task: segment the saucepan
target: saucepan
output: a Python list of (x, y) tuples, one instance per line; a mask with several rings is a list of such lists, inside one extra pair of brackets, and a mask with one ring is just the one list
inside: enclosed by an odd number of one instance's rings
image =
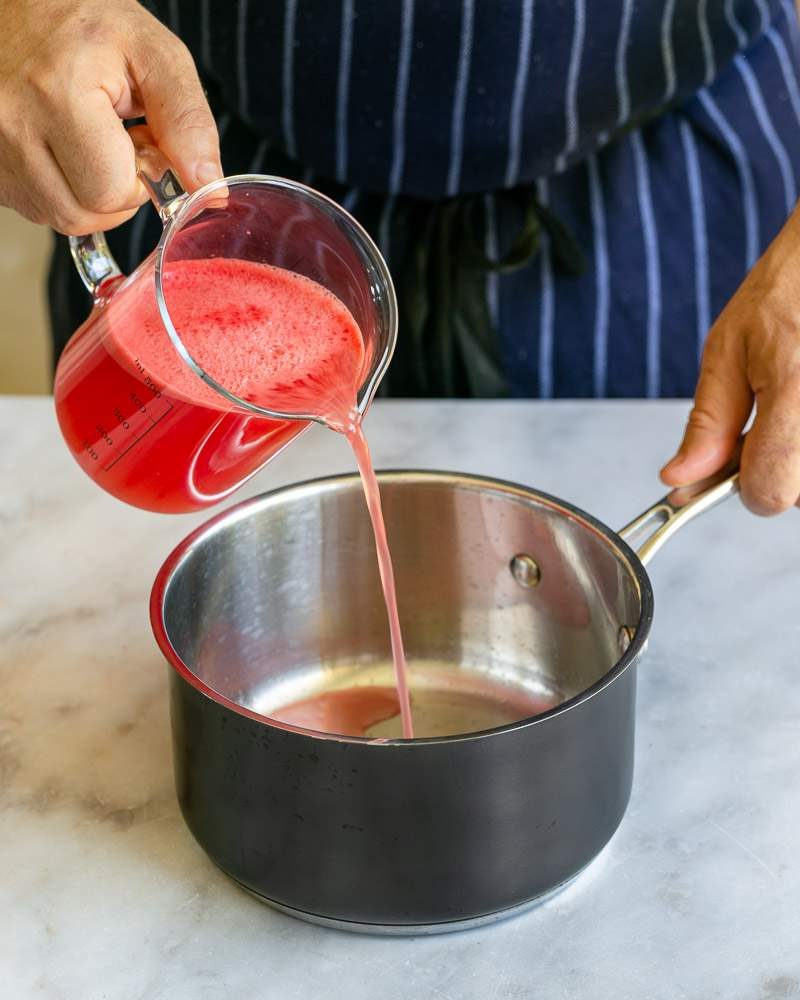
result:
[(651, 629), (654, 593), (644, 565), (673, 532), (737, 490), (736, 473), (728, 471), (698, 486), (674, 491), (618, 533), (565, 501), (512, 483), (446, 472), (398, 471), (379, 475), (396, 574), (413, 698), (442, 705), (450, 695), (508, 692), (507, 706), (539, 703), (543, 710), (492, 726), (490, 714), (450, 722), (443, 735), (353, 737), (309, 730), (271, 717), (283, 704), (355, 683), (386, 682), (391, 656), (373, 543), (358, 477), (328, 478), (284, 488), (241, 503), (207, 522), (175, 549), (158, 573), (151, 599), (152, 628), (169, 665), (176, 787), (182, 813), (194, 837), (218, 866), (262, 900), (303, 919), (355, 930), (415, 934), (454, 930), (506, 916), (542, 900), (576, 877), (604, 848), (623, 818), (632, 787), (636, 673)]

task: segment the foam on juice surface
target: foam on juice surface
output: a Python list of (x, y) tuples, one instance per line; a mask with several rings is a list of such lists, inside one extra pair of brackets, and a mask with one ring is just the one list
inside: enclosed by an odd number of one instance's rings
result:
[[(284, 269), (246, 260), (218, 258), (171, 262), (164, 271), (164, 296), (173, 324), (190, 355), (213, 378), (236, 396), (271, 409), (324, 416), (352, 408), (361, 378), (365, 354), (360, 330), (345, 304), (314, 280)], [(109, 302), (110, 325), (115, 345), (172, 392), (190, 401), (223, 408), (228, 405), (218, 393), (200, 379), (180, 357), (163, 328), (152, 281), (139, 281), (130, 295)], [(117, 307), (126, 314), (114, 315)]]

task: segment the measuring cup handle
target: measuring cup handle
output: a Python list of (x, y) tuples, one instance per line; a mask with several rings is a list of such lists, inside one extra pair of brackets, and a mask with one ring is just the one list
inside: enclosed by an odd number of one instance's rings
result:
[[(136, 158), (137, 172), (164, 224), (185, 199), (186, 194), (169, 162), (156, 146), (136, 143)], [(69, 246), (74, 263), (84, 284), (95, 299), (102, 298), (102, 290), (110, 280), (121, 277), (123, 273), (115, 261), (103, 233), (97, 232), (81, 236), (69, 236)]]
[(84, 284), (95, 300), (102, 297), (101, 289), (107, 287), (109, 281), (122, 276), (122, 272), (112, 255), (104, 234), (100, 231), (82, 236), (69, 236), (69, 246), (73, 261)]
[(152, 203), (158, 212), (162, 223), (166, 223), (186, 198), (186, 193), (168, 160), (158, 148), (152, 145), (136, 143), (136, 158), (137, 172), (149, 195)]

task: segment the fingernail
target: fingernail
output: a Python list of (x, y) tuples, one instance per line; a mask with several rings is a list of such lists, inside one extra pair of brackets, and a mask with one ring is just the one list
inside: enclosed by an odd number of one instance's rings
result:
[(201, 185), (205, 185), (222, 178), (223, 174), (219, 164), (210, 160), (199, 164), (195, 171), (196, 181)]

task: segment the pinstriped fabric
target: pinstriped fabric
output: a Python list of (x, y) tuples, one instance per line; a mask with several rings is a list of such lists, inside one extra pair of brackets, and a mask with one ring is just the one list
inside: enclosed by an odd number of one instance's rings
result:
[(566, 137), (564, 147), (556, 162), (556, 170), (565, 170), (567, 159), (577, 148), (579, 135), (579, 116), (577, 100), (578, 83), (584, 46), (586, 12), (585, 7), (585, 0), (574, 0), (574, 21), (572, 43), (567, 76), (565, 106), (565, 127)]
[(458, 192), (463, 152), (464, 120), (473, 36), (474, 0), (462, 0), (461, 36), (458, 69), (453, 96), (451, 127), (451, 143), (450, 160), (447, 178), (447, 194), (451, 196)]
[(405, 160), (405, 120), (409, 78), (411, 53), (413, 36), (414, 0), (403, 0), (400, 43), (393, 112), (393, 143), (389, 191), (392, 195), (400, 190)]
[(378, 246), (385, 260), (389, 263), (391, 259), (391, 232), (392, 222), (395, 205), (395, 195), (390, 195), (386, 199), (382, 210), (380, 216), (376, 235)]
[(691, 127), (685, 119), (681, 119), (679, 125), (689, 187), (692, 226), (692, 239), (694, 254), (695, 289), (697, 308), (697, 358), (699, 362), (706, 334), (711, 322), (709, 287), (709, 263), (704, 196), (696, 140)]
[(193, 6), (176, 0), (148, 0), (167, 22), (182, 13), (179, 28), (222, 93), (254, 130), (276, 142), (291, 158), (311, 161), (320, 173), (347, 186), (431, 199), (534, 182), (585, 158), (621, 127), (660, 112), (665, 102), (686, 100), (726, 69), (737, 49), (745, 49), (781, 10), (782, 0), (609, 0), (603, 4), (577, 0), (440, 0), (436, 3), (407, 0), (245, 0), (201, 0)]
[(627, 50), (630, 38), (631, 23), (634, 7), (634, 0), (623, 0), (621, 23), (616, 47), (615, 72), (618, 112), (616, 122), (617, 126), (622, 126), (628, 119), (630, 115), (630, 95), (627, 71)]
[(512, 188), (517, 182), (519, 172), (522, 134), (521, 133), (523, 105), (529, 68), (534, 6), (533, 0), (522, 0), (520, 11), (521, 17), (516, 72), (509, 119), (509, 140), (508, 157), (505, 174), (505, 185)]
[[(553, 269), (550, 240), (546, 233), (541, 237), (540, 279), (541, 285), (539, 327), (539, 356), (538, 360), (539, 382), (539, 397), (548, 400), (553, 394), (553, 345), (555, 309)], [(549, 189), (547, 180), (541, 178), (537, 183), (537, 195), (542, 205), (548, 205)]]
[(641, 132), (632, 132), (630, 139), (633, 149), (636, 173), (637, 195), (644, 240), (648, 306), (646, 336), (646, 394), (650, 399), (659, 396), (660, 378), (660, 347), (662, 302), (661, 291), (661, 277), (659, 257), (659, 239), (656, 228), (648, 163)]
[(590, 194), (596, 288), (596, 298), (593, 331), (593, 355), (594, 393), (596, 397), (605, 397), (607, 387), (607, 360), (611, 277), (609, 263), (604, 198), (597, 158), (594, 154), (588, 157), (587, 162)]
[(697, 97), (727, 145), (735, 162), (741, 187), (745, 225), (745, 269), (749, 270), (754, 264), (758, 256), (759, 230), (758, 205), (754, 180), (749, 156), (737, 134), (719, 108), (709, 91), (701, 91)]
[(247, 46), (247, 32), (248, 0), (238, 0), (237, 15), (236, 49), (237, 53), (237, 75), (238, 103), (240, 111), (243, 117), (248, 118), (249, 102)]
[(210, 8), (211, 0), (200, 0), (200, 11), (199, 22), (201, 39), (200, 44), (200, 57), (202, 66), (208, 74), (213, 72), (211, 36), (211, 13)]
[(267, 151), (269, 147), (269, 143), (266, 139), (262, 139), (258, 144), (252, 159), (246, 172), (255, 174), (261, 171)]
[(348, 153), (347, 138), (348, 110), (353, 34), (353, 21), (354, 15), (353, 0), (342, 0), (341, 35), (337, 95), (336, 122), (336, 179), (341, 183), (345, 182), (347, 174), (347, 157)]
[(799, 126), (800, 124), (800, 89), (796, 69), (793, 65), (784, 41), (776, 30), (771, 26), (766, 35), (775, 52), (779, 62), (784, 82)]
[(224, 140), (232, 120), (232, 112), (225, 110), (217, 118), (217, 126), (219, 137), (221, 142)]
[[(198, 0), (193, 9), (185, 0), (149, 0), (166, 22), (178, 12), (185, 39), (226, 96), (254, 129), (274, 140), (294, 160), (301, 153), (329, 178), (360, 189), (431, 198), (531, 182), (584, 158), (619, 127), (657, 111), (670, 96), (683, 101), (725, 69), (737, 48), (745, 48), (776, 15), (784, 0), (610, 0), (602, 5), (576, 0), (554, 4), (532, 0), (446, 0), (422, 5), (411, 0), (283, 0)], [(370, 130), (371, 150), (365, 151), (364, 129)], [(662, 66), (654, 66), (653, 49), (660, 51)], [(399, 144), (396, 124), (404, 122)], [(346, 105), (347, 128), (341, 128)]]
[(766, 32), (771, 20), (769, 8), (765, 0), (754, 0), (755, 4), (758, 9), (761, 21), (760, 26), (760, 30), (762, 34)]
[[(576, 0), (554, 6), (542, 0), (490, 0), (457, 0), (439, 4), (385, 0), (383, 19), (369, 0), (238, 1), (202, 0), (193, 19), (173, 0), (161, 0), (164, 20), (180, 15), (185, 38), (210, 73), (209, 90), (219, 85), (215, 106), (234, 113), (220, 120), (225, 168), (230, 172), (286, 173), (330, 193), (371, 228), (401, 284), (410, 227), (444, 194), (477, 190), (484, 249), (490, 258), (507, 250), (520, 230), (519, 191), (506, 198), (502, 187), (531, 186), (577, 239), (588, 265), (580, 277), (564, 270), (557, 238), (545, 231), (542, 253), (513, 273), (479, 275), (513, 394), (550, 396), (689, 393), (708, 326), (784, 219), (795, 194), (800, 163), (800, 54), (792, 0), (612, 0), (602, 5)], [(152, 247), (159, 230), (154, 212), (146, 210), (108, 239), (126, 269)], [(659, 105), (669, 92), (677, 109), (622, 137), (618, 129)]]
[(673, 45), (673, 22), (675, 11), (676, 0), (666, 0), (664, 7), (661, 29), (661, 50), (665, 79), (665, 84), (662, 101), (665, 105), (671, 101), (676, 92), (677, 80), (675, 62), (675, 53)]
[(704, 85), (709, 85), (713, 80), (716, 74), (716, 69), (713, 45), (708, 24), (708, 0), (699, 0), (698, 5), (698, 24), (701, 40), (705, 65)]
[[(487, 193), (484, 197), (485, 229), (485, 243), (484, 248), (487, 259), (496, 262), (499, 258), (499, 245), (497, 228), (496, 207), (492, 193)], [(487, 271), (487, 298), (491, 320), (495, 329), (499, 329), (499, 275), (494, 271)]]
[(297, 152), (294, 123), (294, 53), (297, 0), (285, 0), (285, 12), (283, 42), (283, 70), (282, 74), (283, 90), (282, 116), (283, 136), (287, 151), (290, 157), (297, 159)]
[(350, 188), (341, 199), (341, 206), (347, 211), (351, 213), (355, 211), (360, 195), (360, 191), (356, 188)]
[(738, 47), (741, 49), (747, 46), (749, 40), (747, 34), (742, 27), (737, 19), (734, 7), (735, 0), (725, 0), (725, 15), (728, 23), (736, 38)]
[(787, 214), (791, 212), (797, 199), (796, 184), (790, 161), (784, 145), (774, 127), (757, 79), (747, 62), (741, 55), (736, 55), (734, 64), (743, 80), (759, 124), (778, 164), (784, 189)]
[(782, 0), (782, 5), (783, 11), (789, 30), (790, 35), (795, 49), (800, 49), (800, 27), (798, 24), (798, 11), (793, 0)]

